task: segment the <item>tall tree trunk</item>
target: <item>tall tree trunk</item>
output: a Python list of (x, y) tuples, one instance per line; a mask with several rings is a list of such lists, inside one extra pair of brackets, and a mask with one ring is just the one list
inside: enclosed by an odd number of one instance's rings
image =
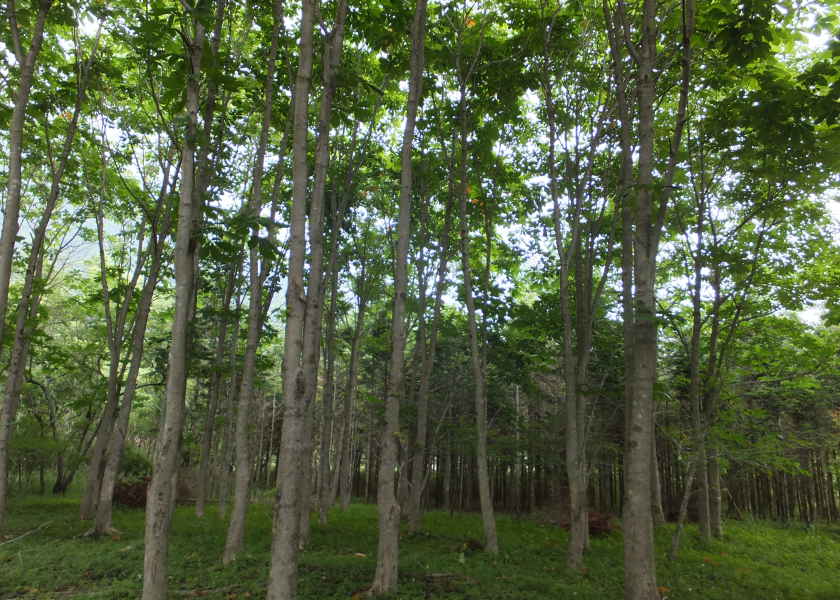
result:
[(478, 329), (470, 263), (469, 221), (467, 211), (467, 133), (466, 78), (460, 85), (460, 130), (459, 185), (461, 262), (463, 276), (464, 298), (467, 306), (468, 328), (472, 370), (474, 382), (474, 397), (477, 434), (476, 445), (476, 453), (478, 488), (485, 542), (485, 551), (494, 554), (498, 553), (498, 544), (487, 461), (487, 403), (485, 373), (478, 337)]
[[(656, 377), (657, 339), (655, 286), (656, 282), (656, 257), (677, 161), (685, 119), (691, 61), (690, 39), (693, 33), (693, 0), (683, 2), (682, 75), (676, 119), (668, 160), (659, 180), (655, 180), (654, 130), (658, 25), (656, 0), (644, 0), (641, 17), (639, 44), (632, 42), (634, 33), (623, 3), (619, 2), (613, 13), (605, 3), (621, 125), (623, 220), (623, 282), (625, 310), (625, 350), (633, 359), (627, 363), (627, 405), (625, 445), (624, 562), (624, 594), (626, 600), (650, 600), (658, 598), (653, 544), (652, 475), (654, 400), (653, 390)], [(638, 127), (638, 161), (634, 197), (630, 194), (628, 165), (632, 165), (632, 150), (628, 143), (633, 127), (629, 106), (623, 94), (628, 78), (622, 66), (624, 52), (629, 52), (636, 67), (636, 96)]]
[[(21, 42), (15, 0), (9, 0), (6, 8), (13, 49), (20, 70), (18, 86), (14, 94), (14, 103), (9, 129), (7, 190), (2, 231), (0, 235), (0, 350), (3, 342), (14, 250), (18, 233), (22, 179), (22, 155), (25, 118), (37, 60), (42, 45), (46, 20), (53, 0), (39, 0), (38, 11), (31, 35), (29, 46), (25, 55)], [(5, 495), (0, 493), (0, 527), (5, 515)], [(5, 470), (0, 475), (6, 477)]]
[[(29, 320), (36, 314), (33, 305), (40, 301), (41, 293), (36, 290), (36, 283), (41, 277), (46, 249), (46, 236), (52, 215), (58, 203), (62, 179), (69, 162), (81, 112), (85, 100), (90, 68), (98, 49), (100, 28), (97, 33), (95, 44), (88, 59), (80, 63), (74, 108), (63, 143), (59, 159), (52, 170), (49, 192), (33, 237), (22, 289), (18, 304), (14, 337), (4, 394), (4, 401), (0, 417), (0, 528), (5, 518), (8, 489), (8, 446), (14, 425), (29, 347)], [(13, 174), (10, 170), (9, 181), (10, 196), (7, 200), (7, 217), (11, 217), (12, 192), (16, 189), (18, 203), (20, 195), (19, 166), (16, 183), (12, 182)], [(42, 5), (43, 17), (39, 12), (39, 27), (43, 27), (42, 20), (51, 3), (44, 1)], [(0, 263), (0, 281), (4, 278), (2, 271), (4, 266)], [(13, 239), (9, 251), (11, 257), (14, 241)], [(0, 250), (0, 261), (2, 261), (2, 250)]]
[(412, 164), (412, 150), (416, 119), (422, 94), (427, 0), (417, 0), (411, 31), (412, 48), (411, 53), (407, 111), (401, 150), (401, 174), (398, 230), (398, 237), (395, 260), (394, 294), (391, 330), (391, 345), (385, 411), (385, 425), (382, 436), (377, 496), (379, 533), (377, 553), (377, 565), (371, 590), (371, 594), (390, 594), (396, 592), (398, 581), (399, 540), (400, 507), (395, 496), (394, 480), (397, 465), (400, 401), (403, 389), (404, 353), (406, 341), (406, 326), (407, 264), (410, 235), (411, 201), (413, 177)]
[(691, 290), (692, 298), (692, 332), (689, 344), (689, 383), (688, 398), (693, 430), (696, 466), (693, 472), (696, 476), (699, 494), (697, 499), (698, 513), (698, 525), (702, 540), (708, 542), (711, 537), (709, 486), (707, 466), (708, 460), (706, 453), (706, 429), (702, 416), (701, 371), (700, 367), (701, 357), (701, 337), (703, 321), (701, 312), (702, 306), (702, 283), (704, 244), (704, 220), (705, 214), (704, 197), (697, 197), (697, 220), (695, 232), (695, 248), (693, 254), (693, 272), (694, 278)]
[(235, 483), (233, 508), (230, 519), (222, 562), (227, 565), (234, 560), (244, 545), (245, 524), (249, 498), (250, 470), (249, 433), (250, 421), (249, 417), (253, 408), (257, 353), (262, 325), (263, 289), (264, 273), (269, 269), (264, 258), (261, 268), (259, 249), (259, 237), (260, 227), (257, 221), (263, 204), (262, 179), (272, 113), (274, 90), (274, 76), (278, 50), (280, 29), (283, 16), (283, 0), (273, 0), (273, 26), (264, 89), (264, 104), (261, 128), (253, 169), (250, 195), (247, 207), (248, 217), (252, 220), (249, 259), (249, 304), (245, 350), (238, 398), (235, 440)]
[(304, 404), (302, 362), (306, 303), (304, 280), (306, 207), (308, 174), (307, 155), (308, 104), (311, 83), (313, 54), (313, 32), (315, 5), (314, 0), (303, 0), (301, 11), (299, 53), (299, 61), (294, 93), (292, 200), (290, 223), (288, 279), (286, 297), (286, 326), (284, 343), (283, 376), (284, 413), (282, 427), (278, 487), (275, 504), (271, 564), (267, 595), (267, 600), (293, 600), (296, 596), (298, 563), (299, 509), (305, 408)]
[(323, 300), (323, 221), (329, 160), (330, 121), (337, 79), (337, 71), (341, 60), (345, 22), (347, 13), (347, 0), (338, 0), (334, 27), (329, 36), (329, 42), (325, 51), (323, 75), (324, 85), (319, 112), (318, 136), (315, 153), (314, 182), (309, 218), (310, 262), (309, 279), (307, 287), (303, 349), (304, 397), (304, 407), (307, 413), (307, 430), (304, 437), (305, 445), (304, 461), (310, 460), (304, 468), (304, 480), (301, 484), (302, 497), (301, 526), (299, 544), (301, 548), (307, 544), (309, 536), (309, 507), (311, 503), (312, 481), (306, 474), (311, 463), (313, 418), (311, 414), (316, 396), (320, 358), (321, 328)]
[[(336, 422), (333, 416), (335, 391), (336, 319), (338, 296), (338, 272), (337, 261), (338, 241), (336, 220), (334, 217), (331, 239), (330, 264), (327, 275), (330, 289), (330, 302), (326, 319), (327, 323), (325, 355), (325, 384), (323, 394), (323, 411), (320, 447), (318, 505), (319, 521), (322, 525), (327, 523), (327, 512), (335, 501), (332, 473), (339, 470), (331, 468), (331, 456), (333, 448), (333, 431)], [(335, 463), (339, 463), (341, 442), (340, 435), (337, 446)], [(336, 216), (337, 211), (334, 210), (332, 215)]]
[(361, 344), (364, 331), (366, 311), (369, 298), (367, 287), (367, 255), (365, 250), (362, 256), (361, 272), (357, 286), (358, 302), (354, 327), (342, 413), (342, 426), (339, 458), (334, 479), (332, 498), (340, 491), (342, 511), (349, 507), (352, 492), (353, 466), (351, 449), (353, 436), (352, 425), (353, 412), (356, 404), (358, 371), (361, 353)]
[(182, 170), (175, 249), (175, 313), (172, 327), (165, 400), (165, 415), (159, 431), (153, 466), (153, 475), (148, 489), (146, 506), (143, 600), (162, 600), (167, 597), (169, 532), (175, 500), (180, 442), (184, 421), (189, 329), (193, 295), (195, 263), (198, 233), (193, 227), (200, 218), (194, 186), (196, 177), (195, 150), (199, 104), (199, 83), (205, 35), (204, 26), (197, 15), (188, 15), (193, 25), (192, 37), (184, 35), (189, 72), (186, 84), (186, 130), (182, 145)]
[[(109, 356), (109, 366), (106, 390), (106, 403), (88, 468), (85, 492), (80, 507), (80, 516), (82, 520), (92, 519), (97, 513), (97, 505), (101, 492), (101, 486), (105, 467), (108, 460), (107, 452), (117, 415), (124, 368), (122, 364), (123, 342), (126, 333), (133, 296), (146, 261), (147, 255), (154, 243), (154, 238), (150, 238), (149, 243), (150, 248), (144, 248), (146, 228), (149, 224), (144, 219), (140, 229), (134, 270), (128, 282), (119, 282), (125, 284), (125, 290), (115, 315), (112, 305), (111, 290), (109, 285), (105, 243), (104, 213), (102, 209), (105, 194), (107, 158), (103, 149), (102, 164), (102, 177), (100, 193), (100, 204), (97, 208), (95, 218), (96, 222), (104, 318), (106, 325)], [(165, 169), (164, 178), (158, 197), (159, 212), (169, 191), (169, 170), (172, 164), (168, 164)], [(107, 142), (103, 139), (103, 148)]]
[(631, 349), (633, 359), (631, 375), (631, 404), (626, 435), (625, 462), (624, 554), (625, 562), (625, 600), (648, 600), (658, 598), (653, 543), (653, 524), (651, 506), (651, 466), (653, 409), (653, 391), (656, 375), (657, 341), (655, 289), (656, 253), (652, 232), (654, 219), (652, 193), (654, 157), (653, 108), (655, 85), (653, 69), (656, 59), (656, 0), (645, 0), (641, 44), (639, 49), (637, 90), (639, 129), (638, 187), (633, 214), (633, 256), (632, 279), (634, 286)]
[[(7, 379), (4, 388), (4, 399), (3, 412), (0, 416), (0, 526), (2, 526), (7, 510), (7, 504), (9, 489), (9, 476), (8, 472), (9, 452), (9, 445), (19, 403), (25, 368), (25, 359), (28, 353), (32, 332), (32, 324), (31, 319), (37, 309), (40, 302), (41, 294), (37, 292), (33, 293), (30, 284), (29, 297), (26, 303), (21, 305), (17, 315), (14, 342), (11, 349), (12, 355), (12, 360), (7, 373)], [(33, 281), (41, 278), (43, 265), (43, 253), (37, 253), (36, 258), (35, 270), (32, 274)]]

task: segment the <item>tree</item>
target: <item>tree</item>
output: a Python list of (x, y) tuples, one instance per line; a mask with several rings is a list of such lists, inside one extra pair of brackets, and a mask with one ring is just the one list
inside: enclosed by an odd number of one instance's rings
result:
[(413, 174), (412, 151), (416, 119), (422, 93), (423, 75), (425, 56), (426, 0), (417, 0), (411, 30), (411, 50), (409, 84), (406, 115), (401, 152), (401, 170), (399, 212), (396, 253), (394, 259), (395, 268), (391, 333), (391, 347), (386, 398), (385, 423), (382, 435), (377, 497), (379, 517), (379, 539), (377, 553), (377, 566), (371, 590), (372, 594), (383, 594), (396, 592), (398, 570), (400, 507), (396, 497), (395, 480), (399, 431), (399, 414), (402, 392), (406, 337), (405, 311), (407, 290), (407, 263), (410, 234), (410, 222)]
[[(620, 132), (622, 162), (620, 186), (623, 225), (622, 252), (622, 267), (626, 370), (625, 489), (624, 527), (625, 575), (625, 599), (658, 599), (653, 546), (653, 518), (651, 508), (654, 406), (653, 390), (656, 378), (657, 334), (655, 293), (657, 253), (678, 160), (689, 93), (692, 58), (691, 38), (694, 32), (694, 5), (692, 0), (683, 1), (680, 26), (681, 46), (679, 96), (667, 158), (657, 166), (655, 147), (655, 105), (658, 75), (654, 70), (658, 59), (659, 6), (655, 0), (644, 0), (637, 31), (623, 2), (604, 5), (610, 44)], [(629, 53), (635, 77), (635, 112), (627, 95), (629, 80), (625, 58)], [(631, 139), (635, 130), (638, 136), (638, 156), (635, 175), (633, 170), (634, 154)], [(631, 41), (638, 30), (639, 43)]]
[(180, 440), (184, 420), (187, 367), (188, 328), (192, 315), (191, 301), (193, 297), (196, 243), (195, 221), (200, 219), (199, 206), (195, 193), (196, 176), (201, 167), (195, 161), (200, 95), (200, 81), (205, 41), (205, 28), (200, 11), (208, 7), (198, 6), (186, 11), (184, 16), (190, 32), (182, 31), (187, 69), (185, 85), (186, 103), (186, 119), (181, 152), (181, 177), (175, 250), (175, 314), (172, 325), (166, 388), (166, 404), (154, 459), (153, 476), (148, 488), (145, 533), (143, 600), (160, 600), (166, 597), (168, 584), (167, 569), (168, 547), (172, 512), (174, 508)]

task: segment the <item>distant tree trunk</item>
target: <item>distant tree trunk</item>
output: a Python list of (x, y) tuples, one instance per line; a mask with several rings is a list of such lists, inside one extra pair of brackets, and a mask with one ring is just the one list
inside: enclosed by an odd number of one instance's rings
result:
[[(97, 235), (104, 318), (106, 324), (109, 359), (109, 368), (106, 388), (107, 398), (87, 472), (87, 484), (80, 508), (80, 516), (82, 520), (92, 519), (96, 516), (106, 464), (109, 458), (107, 453), (117, 415), (124, 368), (122, 364), (123, 343), (127, 327), (133, 326), (129, 321), (129, 312), (135, 291), (149, 252), (155, 240), (150, 237), (149, 248), (144, 248), (146, 230), (151, 224), (144, 220), (141, 224), (134, 270), (125, 286), (121, 301), (114, 310), (107, 273), (108, 269), (105, 245), (104, 213), (101, 204), (96, 210)], [(169, 191), (169, 179), (171, 164), (167, 164), (158, 199), (158, 212), (162, 207)], [(104, 203), (106, 180), (107, 157), (103, 150), (100, 201)], [(106, 526), (110, 527), (110, 507), (106, 507), (108, 519)], [(103, 533), (94, 528), (94, 534)], [(103, 148), (107, 142), (103, 139)]]
[(694, 481), (695, 472), (700, 463), (695, 460), (689, 468), (689, 472), (685, 480), (685, 486), (679, 510), (678, 516), (677, 525), (673, 534), (671, 547), (669, 553), (669, 560), (675, 560), (678, 554), (681, 534), (683, 530), (688, 510), (688, 506)]
[[(166, 241), (171, 232), (171, 212), (167, 204), (167, 198), (173, 191), (178, 179), (178, 168), (170, 181), (170, 165), (166, 165), (158, 199), (158, 217), (163, 215), (162, 223), (152, 229), (152, 235), (146, 249), (146, 255), (150, 257), (151, 263), (134, 318), (129, 370), (126, 378), (122, 401), (108, 440), (103, 459), (101, 478), (98, 486), (99, 496), (97, 500), (93, 532), (94, 538), (106, 534), (111, 530), (113, 495), (133, 403), (144, 350), (145, 334), (153, 300), (162, 265), (163, 252)], [(125, 315), (131, 294), (127, 294), (113, 329), (117, 332), (122, 332), (125, 324)], [(101, 259), (104, 267), (104, 247), (101, 243), (102, 231), (100, 231), (100, 245)], [(103, 280), (104, 296), (108, 297), (107, 284)], [(104, 280), (106, 270), (102, 269), (102, 275)], [(138, 261), (138, 274), (142, 262)], [(135, 288), (136, 282), (130, 287)]]
[(417, 395), (417, 427), (414, 451), (411, 466), (411, 492), (408, 505), (409, 530), (416, 531), (420, 528), (422, 513), (421, 501), (427, 478), (425, 470), (427, 452), (426, 448), (428, 435), (428, 398), (436, 352), (439, 327), (449, 261), (449, 250), (452, 220), (452, 205), (451, 201), (446, 204), (443, 230), (440, 237), (440, 253), (436, 277), (434, 306), (428, 348), (425, 352)]
[(692, 332), (689, 344), (689, 378), (688, 401), (692, 422), (695, 450), (695, 460), (697, 465), (693, 472), (697, 477), (699, 495), (697, 499), (698, 513), (698, 525), (702, 539), (709, 542), (711, 535), (710, 507), (708, 469), (708, 460), (706, 452), (706, 428), (702, 416), (701, 371), (700, 367), (701, 357), (701, 337), (703, 322), (701, 311), (702, 307), (702, 284), (704, 263), (703, 259), (704, 247), (704, 218), (706, 213), (704, 203), (705, 198), (701, 195), (697, 199), (697, 220), (695, 232), (695, 247), (693, 253), (693, 281), (691, 290), (692, 306)]
[(653, 432), (651, 458), (652, 488), (652, 510), (654, 525), (657, 526), (665, 523), (665, 517), (662, 498), (662, 489), (660, 477), (659, 462), (657, 451), (656, 424), (654, 414)]
[[(203, 518), (209, 489), (210, 456), (215, 432), (215, 421), (219, 408), (223, 380), (221, 371), (229, 323), (229, 309), (236, 278), (242, 266), (242, 255), (238, 254), (234, 264), (230, 264), (224, 292), (217, 341), (214, 357), (214, 368), (211, 376), (208, 394), (208, 406), (200, 445), (196, 492), (196, 516)], [(209, 186), (213, 167), (209, 159), (213, 126), (216, 116), (218, 100), (218, 78), (209, 78), (202, 114), (201, 142), (197, 150), (197, 173), (195, 194), (199, 201), (197, 213), (203, 214), (203, 199)], [(208, 49), (213, 61), (218, 60), (227, 5), (227, 0), (218, 0), (215, 7), (214, 28)], [(198, 265), (197, 261), (193, 294), (197, 295)], [(245, 23), (250, 23), (250, 12), (246, 7)], [(222, 135), (216, 141), (216, 145), (222, 145)], [(248, 28), (243, 26), (242, 40)], [(234, 337), (234, 349), (238, 339)]]
[(193, 226), (201, 216), (194, 213), (198, 207), (194, 189), (196, 172), (194, 160), (199, 104), (199, 83), (205, 35), (204, 26), (197, 15), (188, 15), (193, 25), (193, 36), (184, 35), (189, 73), (186, 84), (186, 130), (182, 145), (181, 167), (182, 171), (175, 250), (175, 312), (172, 329), (165, 402), (165, 414), (158, 437), (154, 459), (152, 479), (148, 487), (145, 528), (144, 577), (142, 600), (164, 600), (167, 595), (169, 534), (175, 499), (180, 441), (184, 420), (187, 371), (187, 349), (189, 324), (192, 308), (197, 230)]
[(401, 152), (401, 175), (397, 248), (394, 261), (395, 267), (393, 311), (391, 329), (391, 344), (385, 412), (385, 425), (382, 436), (377, 498), (379, 534), (376, 571), (371, 589), (372, 594), (391, 594), (396, 591), (398, 582), (399, 539), (400, 507), (395, 496), (394, 482), (398, 449), (400, 399), (402, 395), (406, 337), (406, 326), (407, 264), (410, 235), (411, 199), (413, 177), (412, 166), (412, 151), (416, 119), (422, 93), (426, 15), (427, 0), (417, 0), (411, 31), (411, 51), (408, 102)]
[(204, 427), (201, 440), (196, 496), (196, 516), (201, 517), (205, 516), (205, 507), (209, 490), (210, 464), (211, 452), (215, 430), (215, 422), (221, 400), (223, 379), (222, 371), (226, 347), (228, 343), (228, 328), (230, 319), (229, 315), (234, 286), (238, 271), (241, 265), (229, 265), (218, 320), (218, 330), (208, 394), (208, 404)]
[[(6, 513), (9, 488), (8, 464), (9, 460), (9, 444), (19, 404), (25, 366), (24, 359), (28, 354), (32, 331), (32, 325), (30, 311), (37, 312), (41, 297), (40, 293), (33, 293), (30, 286), (29, 297), (25, 304), (22, 304), (17, 316), (14, 342), (11, 349), (12, 355), (12, 361), (9, 367), (4, 392), (3, 412), (0, 419), (0, 525), (2, 525)], [(32, 279), (40, 279), (42, 275), (43, 261), (43, 254), (38, 252)]]
[[(330, 293), (329, 307), (326, 319), (325, 359), (325, 382), (323, 394), (323, 412), (320, 442), (319, 482), (318, 499), (319, 522), (323, 525), (327, 523), (327, 512), (335, 501), (332, 473), (338, 472), (338, 468), (331, 469), (331, 457), (333, 450), (333, 431), (336, 425), (336, 421), (333, 416), (336, 385), (335, 361), (336, 347), (336, 319), (338, 296), (338, 268), (337, 263), (338, 241), (336, 215), (338, 211), (334, 209), (333, 230), (331, 236), (329, 269), (327, 274)], [(335, 457), (335, 465), (340, 461), (341, 439), (339, 435)]]
[(367, 247), (361, 254), (361, 270), (357, 285), (357, 291), (358, 301), (354, 326), (342, 414), (341, 442), (339, 452), (339, 460), (336, 466), (336, 474), (334, 480), (332, 498), (340, 491), (342, 511), (349, 507), (352, 492), (353, 464), (351, 451), (353, 434), (352, 427), (353, 411), (356, 403), (358, 371), (367, 305), (369, 300), (367, 266)]
[(239, 292), (235, 301), (234, 318), (234, 329), (228, 345), (227, 367), (230, 374), (225, 384), (224, 397), (221, 409), (221, 413), (223, 420), (223, 429), (220, 451), (215, 466), (218, 482), (218, 513), (223, 516), (226, 512), (230, 493), (233, 464), (234, 437), (235, 423), (233, 406), (235, 397), (239, 389), (240, 377), (238, 373), (238, 351), (241, 334), (242, 324), (239, 317), (244, 301), (244, 295)]
[(306, 207), (308, 171), (307, 158), (308, 105), (311, 82), (313, 55), (313, 32), (315, 5), (314, 0), (302, 0), (300, 26), (299, 61), (294, 93), (292, 203), (290, 219), (289, 260), (286, 300), (286, 328), (284, 342), (283, 373), (283, 390), (284, 404), (277, 492), (275, 505), (271, 564), (267, 595), (267, 600), (291, 600), (296, 597), (298, 562), (299, 514), (304, 424), (305, 409), (302, 364), (306, 302), (304, 279)]

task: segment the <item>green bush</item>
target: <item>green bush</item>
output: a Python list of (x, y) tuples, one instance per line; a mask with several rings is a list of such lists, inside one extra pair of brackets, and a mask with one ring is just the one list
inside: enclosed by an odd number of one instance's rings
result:
[(131, 483), (143, 481), (150, 477), (152, 472), (152, 464), (149, 458), (139, 449), (131, 445), (127, 445), (124, 450), (120, 462), (118, 474), (118, 481), (125, 483)]

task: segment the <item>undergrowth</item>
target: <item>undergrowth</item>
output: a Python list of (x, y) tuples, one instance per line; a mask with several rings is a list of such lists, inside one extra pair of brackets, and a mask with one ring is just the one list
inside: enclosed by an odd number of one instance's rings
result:
[[(479, 515), (432, 512), (426, 516), (422, 532), (402, 535), (399, 591), (395, 598), (409, 600), (434, 598), (457, 600), (619, 599), (622, 595), (622, 542), (620, 530), (593, 540), (583, 573), (571, 572), (565, 566), (566, 532), (552, 525), (509, 516), (497, 517), (501, 552), (496, 558), (475, 549), (471, 539), (480, 537), (481, 525)], [(840, 600), (840, 525), (819, 525), (813, 529), (762, 522), (728, 522), (724, 539), (704, 545), (693, 528), (688, 527), (679, 559), (670, 563), (665, 557), (673, 527), (666, 525), (657, 531), (658, 581), (663, 597), (673, 600)], [(96, 541), (83, 535), (89, 526), (78, 520), (78, 498), (17, 497), (11, 504), (7, 526), (0, 536), (0, 598), (53, 599), (130, 599), (140, 597), (143, 562), (143, 511), (135, 509), (115, 509), (114, 524), (121, 535)], [(264, 598), (271, 540), (271, 510), (268, 504), (256, 504), (249, 513), (246, 548), (235, 563), (223, 568), (220, 559), (225, 537), (225, 520), (212, 510), (203, 520), (194, 517), (192, 507), (179, 507), (174, 519), (170, 556), (170, 597), (219, 599)], [(353, 505), (347, 512), (333, 511), (326, 527), (313, 522), (311, 545), (301, 556), (299, 594), (302, 600), (350, 599), (369, 585), (376, 565), (376, 508), (368, 505)]]

